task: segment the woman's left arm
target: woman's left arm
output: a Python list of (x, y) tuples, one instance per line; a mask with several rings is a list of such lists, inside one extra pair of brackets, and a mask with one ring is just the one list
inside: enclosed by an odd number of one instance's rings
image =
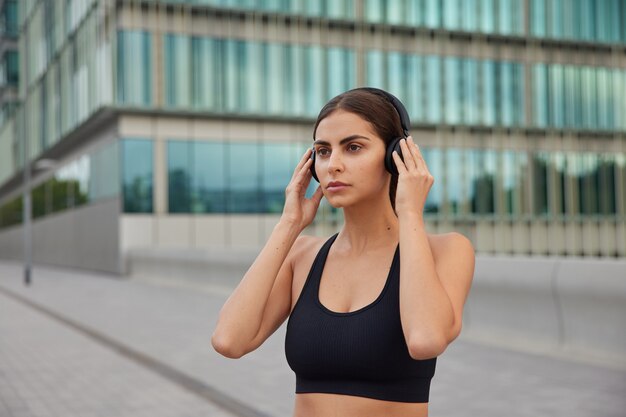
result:
[(424, 226), (423, 211), (427, 195), (434, 181), (417, 146), (409, 135), (408, 141), (402, 141), (401, 145), (404, 161), (394, 152), (394, 158), (399, 172), (398, 185), (396, 193), (396, 212), (399, 218), (400, 262), (400, 311), (402, 327), (410, 355), (415, 359), (427, 359), (439, 356), (460, 333), (462, 321), (463, 307), (470, 289), (474, 271), (474, 252), (471, 242), (464, 236), (458, 233), (450, 233), (441, 237), (435, 254), (431, 246)]

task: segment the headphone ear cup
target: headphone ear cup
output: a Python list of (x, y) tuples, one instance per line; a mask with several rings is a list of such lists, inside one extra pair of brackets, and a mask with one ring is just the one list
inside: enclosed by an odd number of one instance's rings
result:
[(385, 166), (388, 172), (394, 175), (398, 176), (399, 174), (397, 167), (393, 158), (393, 151), (396, 151), (403, 161), (402, 150), (401, 152), (400, 141), (404, 138), (399, 137), (392, 140), (387, 147), (386, 151), (385, 160)]
[(319, 180), (316, 173), (315, 168), (315, 150), (313, 147), (311, 154), (310, 159), (311, 157), (312, 163), (310, 167), (310, 170), (313, 178), (319, 183)]

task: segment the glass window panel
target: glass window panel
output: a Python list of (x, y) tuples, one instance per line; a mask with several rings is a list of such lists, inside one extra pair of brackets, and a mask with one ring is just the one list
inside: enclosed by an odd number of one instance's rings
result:
[(446, 57), (444, 60), (445, 82), (445, 101), (444, 107), (445, 109), (444, 116), (446, 124), (459, 124), (461, 120), (462, 92), (460, 80), (461, 80), (461, 59), (454, 57)]
[[(227, 213), (227, 185), (226, 144), (221, 142), (216, 142), (196, 141), (192, 143), (193, 151), (191, 155), (193, 170), (190, 198), (191, 200), (191, 211), (194, 213)], [(245, 165), (238, 161), (238, 166)]]
[(563, 0), (549, 0), (547, 4), (548, 18), (547, 32), (547, 36), (551, 38), (561, 38), (563, 35)]
[(264, 61), (267, 63), (267, 69), (263, 79), (267, 79), (267, 83), (263, 82), (262, 84), (267, 86), (267, 91), (263, 94), (267, 96), (267, 111), (271, 114), (282, 115), (287, 112), (285, 104), (286, 96), (288, 91), (285, 87), (285, 73), (289, 72), (286, 66), (287, 58), (285, 45), (270, 42), (265, 50), (267, 56)]
[(464, 178), (466, 175), (462, 161), (462, 149), (450, 148), (445, 150), (446, 164), (446, 188), (447, 200), (449, 205), (448, 211), (454, 218), (462, 213), (462, 204), (464, 197), (463, 190)]
[(592, 0), (577, 0), (578, 10), (580, 25), (578, 31), (580, 39), (587, 41), (592, 41), (594, 34), (593, 23)]
[(306, 92), (305, 96), (307, 100), (306, 114), (310, 117), (316, 117), (325, 103), (324, 98), (324, 86), (323, 82), (325, 62), (324, 52), (322, 48), (318, 46), (307, 46), (305, 49), (305, 66)]
[(403, 103), (405, 103), (407, 92), (406, 74), (405, 55), (398, 52), (392, 51), (387, 53), (387, 61), (386, 59), (387, 67), (387, 91), (394, 95)]
[(153, 210), (153, 144), (151, 140), (131, 139), (123, 139), (121, 142), (121, 147), (123, 203), (124, 212), (129, 213), (151, 213)]
[(185, 108), (190, 106), (191, 87), (190, 82), (192, 78), (190, 66), (191, 62), (191, 58), (190, 54), (191, 44), (190, 38), (186, 36), (174, 34), (166, 34), (164, 37), (164, 59), (165, 99), (166, 105), (170, 107)]
[(354, 52), (345, 48), (338, 48), (332, 47), (327, 49), (328, 57), (327, 63), (328, 65), (327, 74), (328, 86), (327, 101), (339, 94), (354, 87), (354, 76), (355, 74), (353, 58), (354, 60)]
[(384, 54), (380, 51), (372, 51), (367, 51), (367, 66), (366, 70), (367, 80), (367, 86), (385, 89), (386, 87), (384, 81)]
[(479, 0), (461, 0), (461, 29), (465, 31), (478, 31), (478, 15), (479, 11), (478, 6)]
[(612, 128), (612, 110), (611, 96), (609, 95), (610, 87), (608, 74), (609, 70), (605, 68), (596, 68), (597, 86), (597, 105), (598, 127), (599, 129), (606, 130)]
[(502, 162), (502, 189), (504, 204), (503, 210), (504, 214), (513, 217), (518, 215), (520, 204), (521, 172), (518, 165), (518, 152), (508, 150), (501, 153)]
[(424, 208), (424, 213), (440, 213), (442, 209), (443, 199), (443, 186), (444, 182), (443, 161), (443, 152), (441, 149), (425, 148), (422, 152), (429, 171), (434, 177), (435, 181), (428, 194), (427, 197)]
[(513, 73), (512, 74), (513, 81), (512, 90), (512, 101), (513, 123), (514, 126), (522, 126), (527, 125), (526, 114), (525, 82), (524, 65), (517, 63), (513, 63), (512, 66)]
[(459, 0), (442, 0), (443, 6), (443, 25), (446, 30), (457, 30), (461, 28), (461, 18), (460, 14), (462, 6)]
[(223, 69), (221, 73), (221, 79), (224, 84), (224, 110), (227, 112), (237, 112), (240, 104), (239, 99), (240, 78), (239, 74), (242, 70), (242, 64), (243, 56), (242, 52), (243, 42), (238, 40), (226, 39), (223, 42), (224, 50)]
[[(123, 104), (138, 105), (148, 106), (151, 102), (151, 84), (152, 82), (150, 33), (142, 31), (118, 31), (117, 60), (117, 101)], [(69, 68), (64, 68), (61, 72), (65, 74), (69, 74)], [(61, 90), (67, 92), (67, 86)]]
[(425, 58), (426, 68), (426, 80), (428, 80), (425, 92), (427, 99), (426, 107), (427, 111), (427, 121), (430, 123), (438, 123), (442, 120), (441, 113), (442, 109), (441, 108), (441, 61), (439, 56), (428, 56)]
[(576, 114), (575, 109), (576, 99), (575, 92), (578, 88), (576, 81), (575, 74), (578, 70), (576, 67), (569, 65), (563, 67), (564, 93), (564, 112), (565, 126), (572, 128), (576, 125), (577, 121), (575, 120)]
[(497, 33), (505, 35), (509, 35), (513, 33), (513, 14), (514, 0), (498, 0), (498, 8), (497, 29)]
[(532, 81), (533, 89), (532, 87), (533, 111), (533, 122), (535, 126), (544, 128), (548, 126), (548, 69), (546, 65), (542, 64), (534, 64), (532, 70)]
[(555, 188), (553, 192), (556, 193), (554, 212), (558, 215), (562, 216), (567, 214), (567, 201), (568, 193), (567, 189), (566, 164), (566, 155), (562, 152), (554, 152), (552, 155), (552, 162), (555, 172)]
[(496, 151), (483, 149), (474, 149), (469, 152), (468, 156), (471, 162), (471, 167), (472, 176), (469, 184), (469, 195), (471, 212), (475, 214), (484, 215), (494, 215), (496, 210), (495, 199), (495, 191), (497, 164), (497, 156)]
[(485, 125), (491, 126), (495, 124), (496, 118), (496, 63), (492, 61), (486, 60), (481, 62), (481, 74), (482, 83), (481, 94), (482, 104), (481, 106), (482, 118), (481, 122)]
[(564, 126), (564, 105), (563, 82), (563, 67), (560, 65), (552, 65), (548, 67), (550, 103), (550, 124), (552, 127), (561, 128)]
[(442, 19), (440, 7), (440, 0), (424, 0), (425, 6), (425, 22), (427, 27), (432, 28), (440, 28)]
[(598, 166), (597, 154), (593, 153), (580, 154), (581, 169), (579, 178), (581, 189), (581, 213), (588, 215), (599, 214), (598, 196), (598, 187), (599, 183)]
[(217, 63), (217, 57), (215, 41), (208, 38), (194, 37), (192, 40), (192, 53), (191, 57), (192, 61), (192, 103), (194, 108), (205, 110), (217, 110), (217, 77), (216, 69)]
[(422, 57), (414, 55), (409, 55), (406, 57), (407, 61), (407, 82), (406, 86), (407, 92), (407, 97), (405, 103), (410, 118), (412, 122), (423, 122), (425, 119), (424, 103), (426, 99), (424, 88), (423, 61)]
[(119, 154), (118, 141), (99, 149), (91, 155), (91, 160), (89, 164), (89, 183), (88, 187), (89, 193), (89, 200), (93, 200), (117, 196), (120, 194), (120, 181)]
[(394, 1), (386, 1), (386, 21), (391, 24), (398, 25), (404, 23), (404, 15), (405, 11), (404, 8), (404, 4), (407, 0), (396, 0)]
[(598, 179), (599, 201), (599, 213), (605, 215), (613, 215), (617, 214), (616, 185), (617, 187), (616, 174), (616, 159), (614, 154), (604, 153), (598, 155)]
[[(241, 106), (240, 111), (250, 114), (259, 114), (262, 112), (267, 112), (267, 105), (263, 102), (269, 96), (265, 89), (267, 77), (267, 63), (266, 61), (268, 44), (264, 43), (262, 44), (258, 42), (248, 40), (244, 42), (245, 56), (245, 67), (241, 69), (242, 75)], [(280, 94), (280, 90), (271, 93)]]
[(480, 0), (479, 4), (480, 10), (480, 22), (479, 27), (481, 32), (486, 33), (493, 33), (495, 28), (495, 0)]
[(228, 187), (229, 191), (228, 198), (228, 211), (232, 213), (256, 213), (261, 212), (262, 204), (260, 192), (259, 157), (259, 146), (255, 143), (231, 143), (229, 148), (228, 159)]
[(463, 59), (463, 77), (462, 81), (463, 91), (462, 109), (463, 121), (464, 124), (476, 124), (478, 121), (478, 110), (479, 106), (478, 93), (478, 64), (476, 60), (472, 59)]
[(167, 148), (168, 180), (168, 212), (173, 213), (190, 213), (190, 192), (192, 175), (191, 171), (192, 167), (190, 159), (191, 142), (183, 141), (167, 141)]
[(410, 26), (423, 26), (425, 23), (424, 9), (422, 0), (406, 0), (406, 24)]
[(262, 146), (262, 178), (263, 212), (270, 213), (282, 213), (285, 200), (285, 190), (290, 180), (295, 167), (293, 155), (294, 153), (294, 145), (287, 143), (269, 143)]
[(531, 18), (530, 22), (530, 26), (531, 34), (536, 37), (544, 37), (546, 34), (546, 4), (545, 0), (531, 0), (530, 7)]
[(383, 22), (384, 16), (383, 4), (383, 0), (365, 0), (365, 17), (367, 21), (375, 23), (379, 23)]
[(533, 194), (533, 201), (534, 205), (533, 210), (533, 214), (538, 215), (549, 215), (548, 200), (548, 167), (550, 155), (546, 152), (538, 152), (532, 155), (533, 171), (533, 183), (531, 187)]
[(583, 102), (582, 116), (583, 120), (583, 126), (588, 129), (593, 129), (597, 128), (597, 119), (596, 115), (597, 105), (597, 88), (596, 83), (595, 68), (591, 67), (583, 67), (578, 69), (582, 74), (582, 82), (583, 94), (582, 98)]
[(287, 107), (288, 114), (296, 116), (303, 116), (305, 111), (305, 99), (306, 95), (304, 79), (304, 47), (299, 45), (286, 45), (287, 51), (289, 69), (286, 73), (285, 81), (286, 85), (285, 89), (287, 93), (286, 98)]
[(513, 123), (514, 98), (513, 93), (514, 86), (513, 65), (511, 62), (498, 62), (499, 76), (497, 88), (499, 92), (499, 102), (497, 107), (499, 110), (499, 124), (506, 126), (511, 126)]

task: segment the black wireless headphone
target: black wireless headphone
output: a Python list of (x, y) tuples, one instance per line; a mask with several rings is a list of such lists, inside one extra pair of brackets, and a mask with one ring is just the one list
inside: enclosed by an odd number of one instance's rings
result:
[[(410, 122), (407, 110), (398, 98), (391, 94), (381, 89), (370, 87), (360, 87), (349, 91), (362, 90), (368, 91), (375, 94), (384, 96), (393, 106), (399, 114), (404, 136), (395, 138), (387, 145), (385, 157), (384, 161), (387, 171), (394, 175), (399, 175), (398, 171), (392, 156), (394, 149), (402, 159), (402, 154), (400, 146), (401, 139), (404, 139), (409, 136), (409, 130)], [(314, 179), (319, 182), (315, 169), (315, 149), (313, 149), (311, 155), (313, 162), (311, 165), (310, 170)]]

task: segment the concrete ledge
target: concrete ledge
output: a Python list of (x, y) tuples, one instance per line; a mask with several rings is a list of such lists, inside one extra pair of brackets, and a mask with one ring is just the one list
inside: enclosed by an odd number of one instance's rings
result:
[(492, 343), (517, 349), (577, 359), (626, 370), (626, 270), (626, 259), (612, 260), (592, 258), (535, 257), (529, 258), (479, 255), (477, 259), (473, 286), (465, 308), (462, 337)]

